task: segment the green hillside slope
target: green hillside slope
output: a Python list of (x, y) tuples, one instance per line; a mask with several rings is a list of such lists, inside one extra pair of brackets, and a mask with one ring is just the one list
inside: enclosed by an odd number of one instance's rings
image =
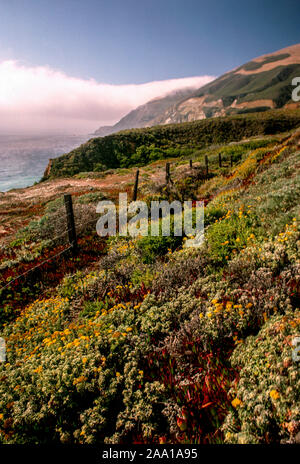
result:
[(277, 107), (281, 107), (286, 103), (291, 100), (291, 96), (293, 88), (291, 84), (293, 78), (300, 75), (300, 63), (286, 66), (279, 66), (271, 70), (262, 72), (258, 74), (243, 75), (230, 73), (224, 77), (216, 80), (213, 84), (209, 84), (203, 88), (195, 95), (199, 97), (207, 94), (211, 95), (210, 99), (217, 98), (221, 98), (225, 104), (231, 100), (231, 104), (235, 99), (238, 104), (243, 102), (264, 99), (270, 99), (274, 101)]
[(183, 124), (159, 126), (151, 128), (126, 131), (100, 138), (94, 138), (69, 153), (52, 160), (45, 173), (43, 180), (61, 176), (71, 176), (80, 172), (93, 171), (101, 171), (109, 168), (126, 167), (146, 164), (157, 159), (180, 156), (197, 149), (213, 144), (227, 143), (256, 135), (272, 134), (278, 132), (284, 132), (296, 127), (300, 124), (300, 110), (274, 110), (263, 113), (235, 116), (198, 121)]

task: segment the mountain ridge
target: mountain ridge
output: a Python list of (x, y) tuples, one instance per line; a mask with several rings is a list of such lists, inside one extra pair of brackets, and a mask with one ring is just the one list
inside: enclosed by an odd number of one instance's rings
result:
[(171, 92), (161, 97), (157, 97), (142, 105), (140, 105), (120, 119), (114, 126), (102, 126), (91, 135), (100, 136), (105, 136), (113, 133), (132, 128), (141, 128), (148, 127), (148, 122), (151, 122), (157, 115), (166, 110), (171, 106), (183, 100), (187, 97), (193, 95), (196, 89), (188, 87), (186, 88)]
[(148, 127), (160, 125), (187, 122), (214, 117), (261, 111), (269, 109), (300, 106), (291, 100), (292, 87), (291, 83), (293, 78), (300, 75), (300, 44), (295, 44), (271, 53), (265, 54), (231, 70), (198, 89), (189, 89), (152, 100), (140, 106), (126, 115), (117, 123), (113, 126), (105, 126), (98, 129), (93, 136), (105, 136), (126, 129)]

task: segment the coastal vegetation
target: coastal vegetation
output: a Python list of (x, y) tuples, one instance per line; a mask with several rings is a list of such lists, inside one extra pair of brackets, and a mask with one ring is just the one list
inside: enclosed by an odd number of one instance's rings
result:
[[(76, 175), (101, 182), (116, 175), (119, 180), (108, 188), (78, 195), (74, 201), (76, 221), (82, 225), (78, 255), (56, 263), (51, 281), (43, 280), (47, 273), (28, 275), (21, 283), (1, 291), (0, 336), (6, 340), (7, 358), (0, 366), (0, 443), (72, 443), (91, 444), (104, 443), (295, 443), (299, 439), (300, 425), (299, 364), (293, 358), (293, 339), (300, 336), (299, 193), (300, 113), (296, 111), (258, 114), (132, 131), (93, 140), (53, 162), (49, 179), (39, 185), (50, 185), (56, 176)], [(135, 173), (133, 166), (142, 166), (139, 199), (199, 199), (205, 202), (205, 242), (200, 248), (185, 248), (186, 237), (121, 237), (99, 238), (87, 220), (95, 217), (95, 204), (102, 198), (116, 199), (119, 191), (132, 191), (127, 177)], [(31, 220), (1, 248), (1, 287), (18, 273), (60, 249), (65, 242), (51, 242), (53, 235), (50, 218), (56, 218), (58, 228), (63, 214), (62, 200), (58, 197), (45, 203), (38, 219)], [(172, 160), (172, 184), (167, 184), (162, 176), (165, 160)], [(202, 176), (204, 155), (209, 157), (209, 176)], [(223, 166), (217, 164), (220, 151), (223, 155)], [(66, 185), (72, 184), (72, 178), (67, 178)]]
[(251, 137), (271, 134), (288, 131), (298, 126), (300, 122), (300, 110), (275, 110), (259, 113), (201, 120), (187, 123), (158, 126), (145, 129), (136, 129), (124, 131), (104, 137), (94, 138), (68, 153), (52, 160), (50, 168), (46, 170), (43, 180), (50, 178), (72, 176), (81, 172), (102, 171), (112, 168), (120, 168), (145, 165), (152, 161), (174, 157), (184, 157), (190, 155), (197, 150), (207, 147), (213, 144), (224, 144), (237, 141)]

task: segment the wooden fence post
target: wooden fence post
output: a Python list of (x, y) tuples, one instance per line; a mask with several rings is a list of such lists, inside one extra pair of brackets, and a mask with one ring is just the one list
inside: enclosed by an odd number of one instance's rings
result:
[(138, 188), (139, 174), (139, 170), (136, 171), (136, 172), (134, 188), (132, 197), (132, 201), (136, 201), (137, 199)]
[(206, 176), (208, 175), (208, 157), (209, 156), (205, 155), (205, 162)]
[(193, 167), (193, 163), (192, 160), (189, 160), (189, 166), (192, 170)]
[(169, 183), (171, 179), (170, 178), (170, 163), (167, 162), (166, 165), (166, 181), (167, 185)]
[(219, 167), (222, 167), (222, 156), (220, 152), (219, 155)]
[(64, 195), (64, 200), (65, 204), (67, 221), (68, 234), (69, 242), (72, 248), (73, 254), (76, 254), (78, 249), (77, 239), (76, 232), (74, 217), (73, 207), (72, 202), (72, 197), (69, 193)]

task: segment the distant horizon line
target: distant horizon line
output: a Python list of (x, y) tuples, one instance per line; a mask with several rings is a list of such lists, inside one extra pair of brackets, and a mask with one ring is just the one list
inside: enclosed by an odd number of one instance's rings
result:
[(91, 132), (78, 133), (66, 132), (52, 132), (34, 131), (36, 132), (29, 131), (9, 132), (3, 131), (3, 133), (0, 129), (0, 137), (18, 137), (16, 136), (23, 137), (38, 136), (42, 137), (51, 136), (60, 136), (79, 137), (83, 137), (93, 135), (93, 133)]

